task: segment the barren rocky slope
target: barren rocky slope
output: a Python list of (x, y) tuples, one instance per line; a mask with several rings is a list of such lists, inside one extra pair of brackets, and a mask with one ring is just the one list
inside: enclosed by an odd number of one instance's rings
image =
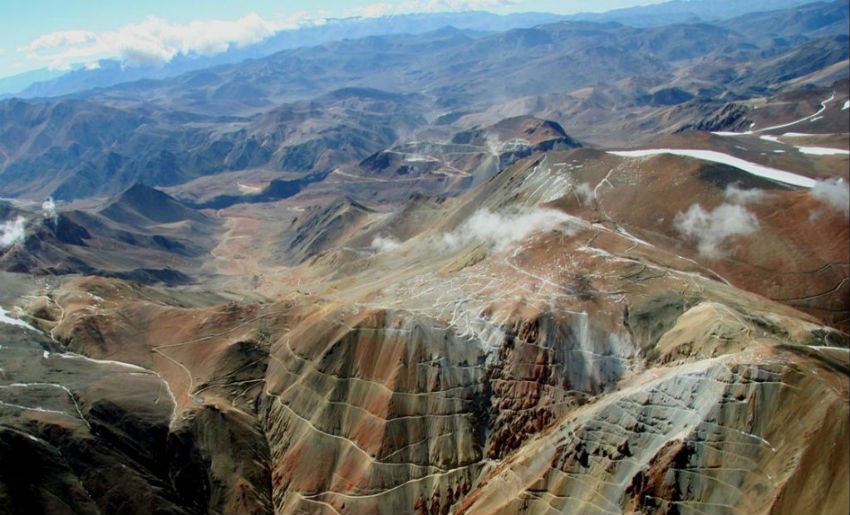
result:
[[(436, 206), (415, 198), (406, 213), (441, 211), (438, 221), (418, 226), (405, 236), (383, 233), (390, 245), (355, 248), (345, 245), (379, 226), (392, 228), (392, 216), (368, 211), (340, 222), (348, 232), (296, 269), (256, 269), (254, 297), (135, 286), (113, 279), (73, 279), (19, 300), (24, 318), (39, 330), (16, 329), (3, 345), (4, 440), (11, 450), (45, 456), (33, 465), (42, 489), (24, 492), (7, 478), (2, 501), (11, 513), (27, 504), (54, 513), (56, 498), (72, 513), (160, 510), (169, 513), (539, 513), (555, 510), (571, 513), (794, 513), (816, 501), (821, 513), (844, 513), (848, 505), (848, 339), (811, 316), (729, 285), (714, 271), (666, 246), (659, 230), (644, 241), (604, 188), (628, 195), (628, 179), (659, 163), (594, 154), (595, 170), (581, 150), (529, 158), (464, 196)], [(699, 187), (709, 198), (729, 188), (696, 162), (669, 174), (679, 188)], [(807, 205), (810, 192), (770, 189), (776, 201)], [(766, 186), (733, 169), (743, 192)], [(243, 282), (247, 277), (224, 266), (228, 253), (215, 253), (222, 271)], [(129, 496), (146, 499), (132, 508), (119, 503)], [(735, 254), (747, 246), (739, 239), (727, 243)], [(131, 470), (113, 481), (103, 470)]]
[[(776, 27), (745, 35), (706, 25), (639, 29), (611, 24), (573, 23), (476, 37), (449, 28), (429, 35), (379, 37), (292, 51), (255, 62), (182, 76), (172, 82), (127, 85), (79, 98), (3, 103), (0, 112), (0, 192), (0, 236), (0, 512), (14, 514), (621, 514), (847, 514), (850, 507), (850, 85), (841, 4), (762, 15)], [(416, 93), (372, 89), (400, 69)], [(275, 79), (284, 63), (312, 72), (289, 77), (312, 98)], [(569, 61), (588, 77), (555, 84)], [(387, 74), (357, 75), (358, 65), (377, 59)], [(539, 52), (523, 63), (498, 61), (487, 45), (516, 57)], [(798, 23), (811, 24), (809, 37), (781, 41)], [(595, 80), (605, 58), (619, 70), (603, 83)], [(515, 72), (502, 90), (491, 86), (507, 67)], [(235, 93), (251, 81), (255, 105)], [(217, 112), (211, 94), (234, 113)], [(327, 77), (348, 81), (323, 90)], [(535, 87), (547, 69), (553, 82)]]

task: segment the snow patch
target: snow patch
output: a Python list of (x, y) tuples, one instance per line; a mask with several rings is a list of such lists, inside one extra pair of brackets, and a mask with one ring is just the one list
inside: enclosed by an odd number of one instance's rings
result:
[(440, 162), (440, 160), (434, 157), (417, 154), (410, 154), (405, 157), (405, 162), (413, 163), (434, 162)]
[(136, 371), (156, 374), (155, 372), (140, 366), (120, 361), (98, 359), (92, 358), (78, 354), (64, 352), (56, 354), (59, 358), (66, 359), (73, 359), (82, 360), (94, 363), (106, 365), (112, 365), (133, 370)]
[(850, 109), (850, 100), (846, 100), (843, 105), (841, 110), (844, 111)]
[[(850, 151), (842, 149), (823, 147), (813, 147), (792, 145), (801, 153), (813, 155), (850, 155)], [(778, 144), (786, 144), (785, 142), (781, 141), (779, 136), (763, 135), (760, 139), (772, 142)], [(789, 132), (782, 135), (782, 137), (789, 138), (811, 136), (810, 134), (798, 133), (793, 133)]]
[(37, 332), (39, 331), (36, 328), (29, 324), (24, 321), (20, 320), (16, 318), (12, 318), (4, 308), (0, 306), (0, 323), (21, 327), (27, 329)]
[(826, 156), (833, 155), (850, 155), (850, 150), (839, 149), (823, 147), (813, 147), (797, 146), (798, 151), (805, 154)]
[(739, 132), (721, 131), (712, 131), (711, 134), (723, 137), (730, 137), (753, 134), (752, 133), (752, 131)]
[(237, 181), (237, 187), (241, 193), (246, 194), (250, 194), (259, 193), (263, 191), (263, 187), (253, 186), (247, 185)]
[(766, 178), (787, 184), (808, 188), (812, 188), (816, 181), (813, 179), (789, 172), (754, 163), (726, 154), (719, 152), (707, 150), (683, 149), (668, 149), (652, 149), (625, 151), (612, 151), (607, 153), (623, 157), (645, 157), (663, 154), (669, 154), (699, 159), (733, 166), (753, 175)]

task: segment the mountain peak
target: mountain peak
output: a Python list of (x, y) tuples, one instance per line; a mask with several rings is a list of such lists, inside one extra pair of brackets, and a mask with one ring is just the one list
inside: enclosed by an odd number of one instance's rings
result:
[(159, 190), (139, 182), (136, 182), (120, 194), (106, 207), (99, 212), (103, 215), (118, 222), (144, 226), (155, 224), (165, 224), (190, 220), (196, 222), (207, 223), (211, 220), (201, 213), (188, 207), (169, 195)]

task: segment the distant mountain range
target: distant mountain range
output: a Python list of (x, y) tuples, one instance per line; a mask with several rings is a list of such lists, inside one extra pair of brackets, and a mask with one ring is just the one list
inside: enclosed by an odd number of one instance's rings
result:
[[(7, 100), (0, 103), (0, 185), (5, 196), (74, 198), (116, 193), (137, 182), (153, 186), (173, 186), (208, 175), (258, 169), (290, 174), (288, 181), (353, 166), (374, 153), (412, 140), (448, 144), (457, 133), (519, 115), (553, 119), (579, 140), (599, 144), (631, 144), (694, 125), (731, 101), (773, 94), (805, 84), (827, 86), (847, 76), (848, 42), (848, 4), (834, 2), (725, 20), (716, 25), (701, 23), (638, 28), (609, 22), (565, 21), (493, 33), (447, 28), (416, 35), (404, 34), (365, 37), (282, 51), (267, 57), (190, 72), (170, 79), (137, 81), (48, 100)], [(641, 118), (622, 117), (628, 111)], [(495, 145), (507, 142), (502, 134)]]
[(691, 23), (724, 19), (749, 13), (787, 8), (805, 4), (808, 0), (759, 0), (748, 2), (729, 0), (674, 0), (664, 3), (614, 10), (604, 13), (561, 15), (545, 13), (527, 13), (500, 15), (484, 12), (470, 12), (396, 15), (387, 17), (330, 19), (318, 24), (282, 31), (259, 43), (242, 48), (232, 47), (224, 52), (210, 56), (177, 56), (168, 63), (157, 65), (125, 66), (121, 61), (107, 59), (99, 61), (97, 69), (90, 69), (80, 66), (69, 72), (50, 70), (40, 70), (0, 79), (0, 98), (12, 96), (23, 98), (52, 97), (143, 79), (165, 79), (191, 71), (265, 57), (284, 50), (370, 36), (400, 34), (421, 34), (449, 26), (460, 29), (482, 32), (499, 32), (517, 28), (525, 28), (561, 20), (605, 22), (614, 22), (637, 27), (661, 26), (673, 23)]
[(473, 31), (494, 32), (558, 21), (562, 16), (545, 13), (523, 13), (503, 16), (485, 12), (449, 13), (399, 15), (375, 18), (348, 18), (324, 20), (321, 24), (307, 25), (298, 29), (282, 30), (262, 42), (244, 47), (232, 47), (224, 52), (209, 56), (190, 56), (178, 55), (168, 63), (147, 65), (125, 66), (121, 61), (108, 59), (99, 61), (97, 69), (87, 69), (81, 66), (69, 72), (59, 74), (45, 70), (25, 74), (0, 80), (0, 94), (24, 98), (60, 96), (90, 89), (143, 79), (165, 79), (191, 71), (265, 57), (284, 50), (377, 35), (404, 34), (419, 34), (450, 26)]
[(807, 0), (753, 0), (744, 2), (739, 0), (673, 0), (667, 2), (617, 9), (602, 13), (585, 13), (569, 16), (570, 19), (593, 21), (610, 21), (635, 26), (660, 26), (675, 23), (690, 23), (702, 21), (716, 21), (752, 13), (786, 9), (811, 3)]

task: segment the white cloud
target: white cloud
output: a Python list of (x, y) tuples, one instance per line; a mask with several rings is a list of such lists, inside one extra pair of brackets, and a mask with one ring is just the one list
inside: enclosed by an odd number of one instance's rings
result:
[(70, 31), (64, 31), (49, 33), (39, 37), (23, 48), (23, 50), (36, 52), (34, 51), (46, 50), (58, 47), (71, 47), (94, 44), (98, 41), (98, 37), (96, 33), (90, 31), (78, 30), (72, 30)]
[(57, 223), (57, 218), (56, 205), (52, 197), (48, 197), (41, 205), (44, 219), (51, 220), (53, 223)]
[(372, 249), (379, 253), (388, 252), (394, 250), (400, 246), (399, 242), (391, 237), (376, 236), (373, 240), (371, 244)]
[(19, 216), (13, 221), (7, 221), (0, 224), (0, 249), (5, 249), (25, 240), (25, 225), (27, 221), (25, 217)]
[(725, 199), (733, 204), (743, 205), (763, 200), (766, 195), (764, 191), (756, 188), (750, 189), (742, 189), (738, 187), (738, 185), (733, 183), (728, 186), (724, 192)]
[(454, 11), (465, 11), (476, 10), (495, 11), (518, 4), (517, 0), (406, 0), (401, 2), (381, 2), (353, 9), (352, 14), (367, 17), (375, 17), (416, 12), (423, 13), (428, 13)]
[(590, 205), (596, 200), (594, 188), (590, 184), (585, 182), (586, 183), (581, 183), (575, 187), (574, 192), (579, 201), (583, 205)]
[[(52, 69), (68, 70), (73, 65), (82, 64), (92, 70), (99, 59), (118, 58), (129, 65), (166, 63), (178, 55), (211, 55), (225, 51), (231, 46), (241, 47), (260, 42), (281, 30), (292, 29), (308, 24), (324, 25), (331, 13), (317, 10), (310, 12), (301, 10), (267, 20), (254, 12), (236, 20), (205, 20), (179, 24), (151, 16), (138, 23), (130, 23), (112, 31), (96, 32), (85, 30), (59, 31), (42, 35), (17, 50), (27, 54), (28, 59), (42, 63)], [(381, 2), (345, 11), (342, 16), (377, 17), (405, 13), (480, 10), (499, 11), (518, 4), (518, 0), (406, 0), (399, 2)]]
[(741, 205), (724, 203), (711, 211), (707, 211), (698, 204), (692, 204), (686, 213), (679, 212), (674, 218), (674, 227), (685, 237), (696, 241), (698, 250), (702, 256), (714, 259), (722, 257), (725, 253), (724, 247), (732, 237), (755, 233), (759, 228), (759, 223), (757, 217)]
[(210, 55), (225, 51), (231, 46), (242, 47), (262, 41), (286, 26), (283, 22), (275, 24), (253, 13), (236, 20), (216, 20), (196, 21), (185, 24), (174, 23), (155, 17), (149, 17), (139, 23), (134, 23), (123, 26), (114, 31), (99, 33), (80, 30), (56, 32), (41, 36), (20, 49), (33, 59), (47, 63), (49, 67), (63, 69), (74, 63), (91, 63), (102, 58), (119, 57), (130, 65), (168, 62), (178, 55)]
[(559, 230), (566, 234), (573, 234), (574, 228), (569, 225), (573, 218), (564, 213), (553, 209), (536, 208), (527, 212), (503, 213), (494, 213), (485, 208), (477, 211), (460, 227), (451, 233), (443, 234), (442, 243), (452, 249), (456, 249), (470, 243), (477, 242), (483, 243), (497, 250), (501, 250), (513, 243), (523, 240), (535, 232)]
[(817, 181), (815, 185), (811, 190), (811, 194), (834, 209), (841, 211), (847, 216), (850, 216), (850, 185), (840, 177), (832, 180)]

